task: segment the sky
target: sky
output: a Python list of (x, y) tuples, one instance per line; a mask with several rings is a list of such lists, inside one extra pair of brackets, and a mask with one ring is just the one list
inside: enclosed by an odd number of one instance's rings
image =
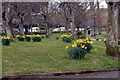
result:
[(107, 8), (107, 4), (106, 4), (105, 0), (103, 0), (100, 4), (100, 8)]

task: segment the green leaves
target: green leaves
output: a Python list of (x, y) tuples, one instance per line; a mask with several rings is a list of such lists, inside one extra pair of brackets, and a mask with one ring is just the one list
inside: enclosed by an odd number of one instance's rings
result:
[(74, 47), (76, 48), (70, 48), (68, 51), (68, 55), (69, 53), (70, 58), (79, 59), (83, 59), (84, 58), (86, 54), (86, 50), (79, 47)]

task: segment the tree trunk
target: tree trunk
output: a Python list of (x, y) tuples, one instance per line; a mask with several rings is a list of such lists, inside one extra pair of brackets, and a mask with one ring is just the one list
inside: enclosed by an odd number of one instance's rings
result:
[(31, 30), (30, 34), (33, 34), (32, 25), (31, 23), (30, 26), (30, 30)]
[[(118, 31), (120, 31), (120, 2), (118, 4)], [(120, 41), (120, 32), (118, 34), (118, 38)]]
[(93, 31), (95, 31), (94, 28), (95, 28), (94, 25), (95, 25), (94, 22), (94, 12), (95, 14), (94, 7), (94, 0), (90, 0), (90, 10), (91, 18), (90, 16), (91, 20), (91, 24), (92, 28), (91, 27), (92, 33), (93, 36), (95, 32)]
[(65, 30), (66, 28), (66, 33), (69, 34), (69, 23), (66, 19), (66, 23)]
[(60, 34), (62, 35), (62, 32), (59, 24), (58, 26), (60, 30)]
[(10, 27), (6, 21), (5, 23), (6, 25), (4, 27), (6, 32), (6, 36), (13, 37), (13, 35)]
[(46, 38), (50, 38), (49, 37), (51, 34), (50, 28), (46, 23), (46, 29), (45, 27), (46, 33)]
[(24, 30), (23, 25), (19, 25), (20, 33), (20, 35), (24, 35)]
[(108, 5), (108, 26), (110, 29), (108, 32), (108, 39), (106, 43), (106, 48), (107, 46), (106, 51), (106, 55), (114, 57), (120, 57), (120, 55), (118, 47), (118, 40), (117, 42), (118, 36), (118, 18), (117, 20), (118, 15), (117, 12), (118, 14), (117, 9), (114, 8), (113, 10), (114, 5), (113, 7), (114, 2), (113, 4), (113, 2), (109, 2)]

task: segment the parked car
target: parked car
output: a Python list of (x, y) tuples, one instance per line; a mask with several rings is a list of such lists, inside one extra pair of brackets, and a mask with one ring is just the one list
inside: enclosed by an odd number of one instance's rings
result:
[(52, 30), (52, 32), (56, 32), (60, 31), (60, 28), (56, 28)]
[[(33, 27), (32, 30), (32, 32), (40, 32), (40, 31), (39, 27)], [(31, 32), (31, 28), (29, 31)]]

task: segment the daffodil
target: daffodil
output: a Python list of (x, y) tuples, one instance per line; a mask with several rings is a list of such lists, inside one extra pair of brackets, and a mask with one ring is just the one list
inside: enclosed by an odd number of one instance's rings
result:
[(7, 37), (7, 39), (12, 39), (9, 37)]
[(69, 47), (70, 46), (66, 46), (65, 49), (68, 49)]
[(85, 46), (86, 45), (82, 45), (81, 48), (84, 48)]
[(71, 45), (72, 47), (76, 47), (76, 45)]
[(91, 44), (92, 44), (95, 42), (93, 41), (88, 42)]
[(16, 37), (20, 37), (20, 35), (16, 35)]
[(87, 47), (84, 48), (87, 49)]
[(4, 36), (3, 35), (2, 39), (12, 39), (10, 37)]
[(84, 41), (80, 40), (78, 41), (81, 43)]
[(35, 35), (38, 37), (40, 37), (40, 35)]

